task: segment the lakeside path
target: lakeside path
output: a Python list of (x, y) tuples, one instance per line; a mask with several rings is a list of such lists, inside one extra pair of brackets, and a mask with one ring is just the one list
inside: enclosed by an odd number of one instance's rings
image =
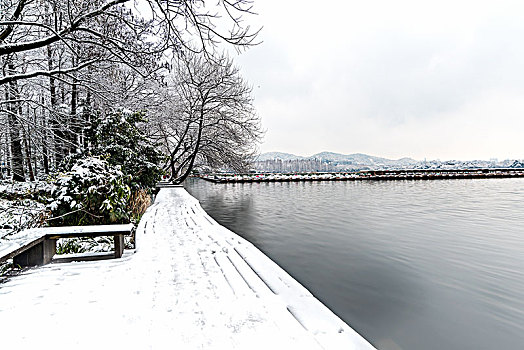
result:
[(57, 264), (31, 269), (0, 285), (0, 347), (70, 349), (121, 348), (144, 349), (269, 349), (294, 348), (307, 349), (375, 349), (315, 298), (303, 287), (250, 243), (218, 224), (203, 211), (198, 202), (182, 188), (162, 188), (154, 203), (144, 215), (137, 230), (137, 249), (133, 252), (126, 252), (122, 259)]

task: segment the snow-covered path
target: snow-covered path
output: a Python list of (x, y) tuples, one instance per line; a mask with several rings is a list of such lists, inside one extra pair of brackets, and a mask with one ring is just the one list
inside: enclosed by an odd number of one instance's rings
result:
[(251, 244), (218, 224), (203, 211), (197, 201), (182, 188), (165, 188), (160, 191), (154, 204), (143, 217), (137, 232), (137, 251), (127, 252), (122, 259), (50, 265), (30, 270), (0, 286), (0, 349), (15, 345), (19, 348), (88, 349), (122, 348), (143, 349), (282, 349), (373, 349), (373, 347), (325, 307), (297, 282)]

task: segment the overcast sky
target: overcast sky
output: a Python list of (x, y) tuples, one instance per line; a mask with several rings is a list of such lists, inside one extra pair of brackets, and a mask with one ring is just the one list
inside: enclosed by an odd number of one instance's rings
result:
[(256, 106), (266, 132), (260, 152), (277, 151), (308, 155), (323, 151), (346, 153), (363, 153), (391, 158), (410, 157), (417, 159), (524, 159), (524, 2), (519, 0), (476, 1), (338, 0), (329, 1), (281, 0), (255, 0), (255, 6), (258, 16), (246, 18), (250, 25), (264, 25), (260, 38), (264, 42), (235, 58), (244, 75), (253, 87)]

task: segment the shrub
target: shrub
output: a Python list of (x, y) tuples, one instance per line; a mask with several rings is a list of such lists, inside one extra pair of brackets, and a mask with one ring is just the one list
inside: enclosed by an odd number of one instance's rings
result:
[(56, 254), (60, 255), (64, 254), (83, 253), (87, 251), (87, 249), (81, 244), (79, 239), (61, 239), (57, 242), (56, 247)]
[(91, 238), (87, 237), (81, 238), (65, 238), (57, 240), (57, 247), (56, 254), (60, 255), (65, 254), (72, 254), (90, 252), (107, 252), (111, 251), (114, 245), (113, 241), (113, 237), (108, 237), (104, 236), (102, 237), (97, 237)]
[(60, 174), (55, 181), (51, 194), (53, 198), (47, 207), (52, 217), (48, 219), (49, 226), (82, 225), (120, 223), (130, 222), (126, 206), (130, 195), (130, 190), (127, 184), (128, 177), (124, 175), (118, 166), (112, 166), (106, 161), (96, 157), (87, 157), (76, 161), (69, 171)]
[(140, 126), (148, 121), (143, 112), (120, 111), (100, 116), (94, 119), (88, 133), (92, 144), (89, 150), (91, 154), (105, 157), (111, 165), (120, 165), (124, 174), (129, 175), (129, 185), (133, 192), (141, 189), (145, 189), (149, 192), (154, 188), (156, 184), (160, 179), (163, 172), (159, 165), (162, 161), (163, 157), (157, 146), (145, 135)]
[(144, 189), (133, 192), (129, 200), (129, 204), (128, 208), (133, 217), (138, 221), (145, 212), (151, 203), (151, 197), (145, 189)]
[(0, 277), (3, 277), (4, 275), (5, 274), (13, 268), (14, 268), (13, 263), (11, 262), (1, 262), (0, 265)]

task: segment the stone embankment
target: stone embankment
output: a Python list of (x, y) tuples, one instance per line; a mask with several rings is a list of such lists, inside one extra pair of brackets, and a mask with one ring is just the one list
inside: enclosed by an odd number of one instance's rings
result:
[(492, 169), (432, 170), (425, 169), (407, 170), (374, 170), (354, 172), (345, 172), (337, 173), (333, 172), (323, 173), (266, 173), (244, 174), (205, 174), (198, 177), (216, 183), (236, 183), (291, 182), (314, 181), (346, 181), (369, 180), (428, 180), (451, 179), (469, 179), (492, 178), (505, 178), (524, 177), (524, 169), (515, 169)]

